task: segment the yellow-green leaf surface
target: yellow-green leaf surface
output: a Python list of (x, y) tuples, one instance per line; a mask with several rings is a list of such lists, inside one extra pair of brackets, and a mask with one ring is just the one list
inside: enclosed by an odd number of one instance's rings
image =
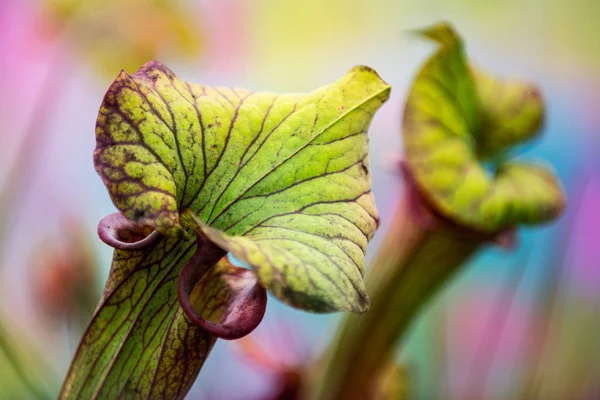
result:
[[(117, 248), (102, 300), (79, 346), (60, 398), (181, 398), (186, 393), (216, 338), (198, 326), (191, 324), (177, 301), (177, 280), (184, 265), (192, 260), (198, 245), (190, 226), (181, 216), (186, 209), (195, 214), (206, 235), (225, 251), (229, 251), (252, 267), (260, 283), (280, 299), (299, 308), (317, 312), (344, 310), (362, 312), (369, 306), (362, 280), (365, 249), (377, 226), (378, 218), (372, 194), (368, 160), (367, 129), (374, 113), (388, 97), (390, 88), (369, 67), (355, 67), (336, 82), (308, 94), (279, 95), (185, 83), (161, 63), (151, 61), (131, 76), (123, 72), (110, 87), (101, 106), (97, 122), (97, 146), (94, 156), (96, 168), (117, 207), (130, 222), (108, 220), (102, 224), (102, 239)], [(202, 308), (195, 300), (204, 298), (191, 295), (194, 308)], [(158, 230), (145, 238), (150, 227)], [(236, 285), (216, 285), (234, 289)]]
[(216, 339), (186, 318), (177, 300), (177, 280), (181, 267), (193, 254), (196, 243), (175, 238), (161, 238), (149, 248), (134, 250), (115, 250), (113, 262), (101, 303), (81, 341), (65, 381), (59, 398), (68, 399), (118, 398), (182, 398), (191, 386)]
[(389, 96), (389, 87), (369, 67), (356, 67), (335, 83), (305, 95), (280, 95), (198, 85), (184, 82), (158, 62), (150, 62), (132, 76), (122, 73), (108, 91), (99, 114), (97, 130), (96, 168), (107, 187), (115, 204), (128, 218), (173, 237), (180, 230), (179, 213), (189, 208), (206, 224), (237, 243), (226, 248), (254, 268), (262, 284), (285, 302), (311, 311), (364, 310), (368, 303), (362, 282), (364, 255), (368, 241), (375, 232), (378, 218), (371, 191), (371, 180), (368, 164), (367, 128), (374, 113)]
[(558, 181), (548, 169), (542, 166), (501, 162), (493, 173), (487, 173), (484, 163), (495, 160), (506, 154), (510, 147), (531, 138), (539, 131), (543, 118), (543, 104), (537, 87), (525, 82), (499, 80), (479, 70), (469, 68), (466, 60), (462, 41), (449, 25), (440, 24), (424, 30), (420, 34), (437, 42), (439, 48), (420, 70), (409, 93), (404, 114), (403, 133), (406, 155), (411, 172), (424, 195), (441, 213), (461, 224), (485, 231), (495, 231), (520, 223), (535, 224), (555, 218), (564, 209), (564, 198)]

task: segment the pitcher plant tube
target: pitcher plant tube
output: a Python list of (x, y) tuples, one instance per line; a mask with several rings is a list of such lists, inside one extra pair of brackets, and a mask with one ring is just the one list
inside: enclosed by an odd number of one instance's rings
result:
[(342, 325), (321, 372), (311, 380), (309, 398), (327, 399), (372, 398), (376, 382), (417, 313), (439, 288), (451, 278), (470, 256), (492, 241), (507, 246), (515, 243), (515, 228), (523, 224), (534, 225), (553, 220), (563, 211), (565, 202), (561, 187), (553, 173), (546, 166), (510, 160), (510, 148), (534, 137), (542, 125), (544, 109), (539, 89), (527, 82), (497, 79), (467, 61), (462, 40), (450, 25), (439, 24), (417, 32), (440, 46), (419, 71), (409, 92), (403, 116), (403, 138), (406, 159), (400, 165), (405, 181), (404, 195), (398, 203), (396, 214), (367, 275), (366, 286), (372, 300), (370, 312), (360, 316), (349, 316)]
[[(308, 94), (272, 94), (186, 83), (160, 62), (149, 62), (133, 75), (122, 72), (107, 91), (97, 118), (94, 164), (119, 212), (102, 219), (98, 229), (101, 240), (115, 248), (111, 270), (99, 305), (80, 343), (60, 393), (59, 398), (183, 398), (194, 381), (217, 338), (236, 339), (248, 334), (259, 324), (266, 308), (266, 290), (290, 306), (314, 312), (350, 311), (359, 313), (369, 309), (369, 300), (362, 281), (365, 250), (379, 223), (372, 193), (368, 158), (367, 129), (375, 112), (389, 96), (390, 88), (370, 67), (357, 66), (334, 83)], [(251, 268), (234, 267), (226, 257), (228, 252)]]

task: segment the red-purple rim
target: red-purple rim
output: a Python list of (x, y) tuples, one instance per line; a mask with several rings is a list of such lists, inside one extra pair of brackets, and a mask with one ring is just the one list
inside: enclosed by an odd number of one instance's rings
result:
[(115, 213), (106, 216), (99, 222), (97, 230), (98, 235), (103, 242), (116, 249), (123, 250), (137, 250), (148, 246), (154, 243), (160, 238), (161, 234), (156, 230), (151, 233), (140, 240), (133, 242), (126, 242), (119, 238), (121, 231), (139, 232), (142, 227), (130, 220), (120, 213)]

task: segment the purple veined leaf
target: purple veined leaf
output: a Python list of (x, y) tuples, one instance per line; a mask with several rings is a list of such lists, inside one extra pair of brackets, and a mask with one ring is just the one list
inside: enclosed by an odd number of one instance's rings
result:
[[(148, 377), (146, 398), (182, 398), (189, 389), (217, 338), (234, 339), (247, 335), (258, 325), (264, 316), (267, 298), (265, 289), (259, 285), (256, 277), (252, 271), (231, 265), (224, 251), (205, 238), (197, 227), (198, 234), (194, 241), (183, 240), (189, 250), (195, 243), (196, 251), (183, 266), (177, 277), (172, 269), (157, 292), (156, 299), (148, 298), (142, 308), (150, 309), (154, 313), (166, 307), (171, 309), (171, 315), (166, 321), (158, 322), (155, 317), (145, 321), (138, 319), (134, 322), (133, 330), (126, 334), (120, 351), (130, 357), (120, 357), (112, 363), (106, 376), (111, 377), (113, 371), (118, 371), (120, 377), (124, 370), (132, 374), (142, 370), (141, 378)], [(116, 304), (116, 310), (112, 310), (111, 315), (120, 315), (119, 309), (128, 309), (112, 301), (117, 297), (120, 302), (129, 277), (119, 272), (120, 267), (124, 269), (129, 261), (136, 261), (136, 255), (140, 255), (142, 260), (156, 248), (171, 247), (171, 240), (149, 228), (140, 226), (119, 214), (111, 214), (99, 222), (98, 233), (102, 240), (116, 248), (115, 260), (111, 274), (116, 280), (109, 279), (104, 294), (104, 304)], [(119, 386), (117, 377), (117, 385), (108, 385), (106, 380), (97, 387), (95, 393), (87, 392), (85, 387), (77, 395), (66, 387), (67, 398), (89, 397), (97, 398), (126, 396), (134, 396), (140, 393), (126, 386), (134, 380)], [(139, 357), (134, 363), (138, 335), (152, 353), (157, 354), (144, 364)], [(177, 281), (178, 294), (169, 302), (162, 304), (164, 287), (167, 282)], [(83, 361), (92, 376), (98, 371), (97, 367), (102, 358), (92, 358)], [(98, 337), (96, 331), (88, 329), (85, 336), (104, 341), (106, 346), (110, 346), (110, 338)], [(151, 325), (166, 326), (167, 331), (161, 341), (155, 340), (157, 330)], [(99, 320), (111, 307), (106, 306), (93, 317)], [(170, 285), (169, 294), (177, 291)], [(147, 340), (142, 331), (150, 332)], [(187, 227), (192, 219), (186, 218)]]
[[(111, 269), (101, 301), (81, 341), (62, 388), (59, 398), (183, 398), (193, 383), (218, 336), (231, 340), (249, 332), (259, 323), (264, 312), (265, 289), (291, 306), (315, 312), (365, 311), (370, 304), (362, 282), (365, 250), (379, 223), (373, 196), (369, 169), (367, 132), (372, 116), (389, 97), (390, 87), (370, 68), (358, 65), (335, 82), (307, 94), (257, 93), (239, 89), (217, 88), (183, 81), (160, 62), (149, 62), (133, 75), (122, 72), (108, 90), (98, 113), (94, 165), (121, 215), (108, 216), (98, 230), (103, 241), (115, 248)], [(233, 268), (224, 256), (228, 251), (252, 270)]]

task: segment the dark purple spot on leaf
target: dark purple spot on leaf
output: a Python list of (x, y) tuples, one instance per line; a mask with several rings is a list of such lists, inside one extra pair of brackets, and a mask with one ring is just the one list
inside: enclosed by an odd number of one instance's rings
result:
[(362, 172), (366, 175), (368, 175), (368, 171), (369, 172), (367, 167), (365, 163), (363, 162), (365, 161), (361, 161), (360, 165), (361, 167)]

